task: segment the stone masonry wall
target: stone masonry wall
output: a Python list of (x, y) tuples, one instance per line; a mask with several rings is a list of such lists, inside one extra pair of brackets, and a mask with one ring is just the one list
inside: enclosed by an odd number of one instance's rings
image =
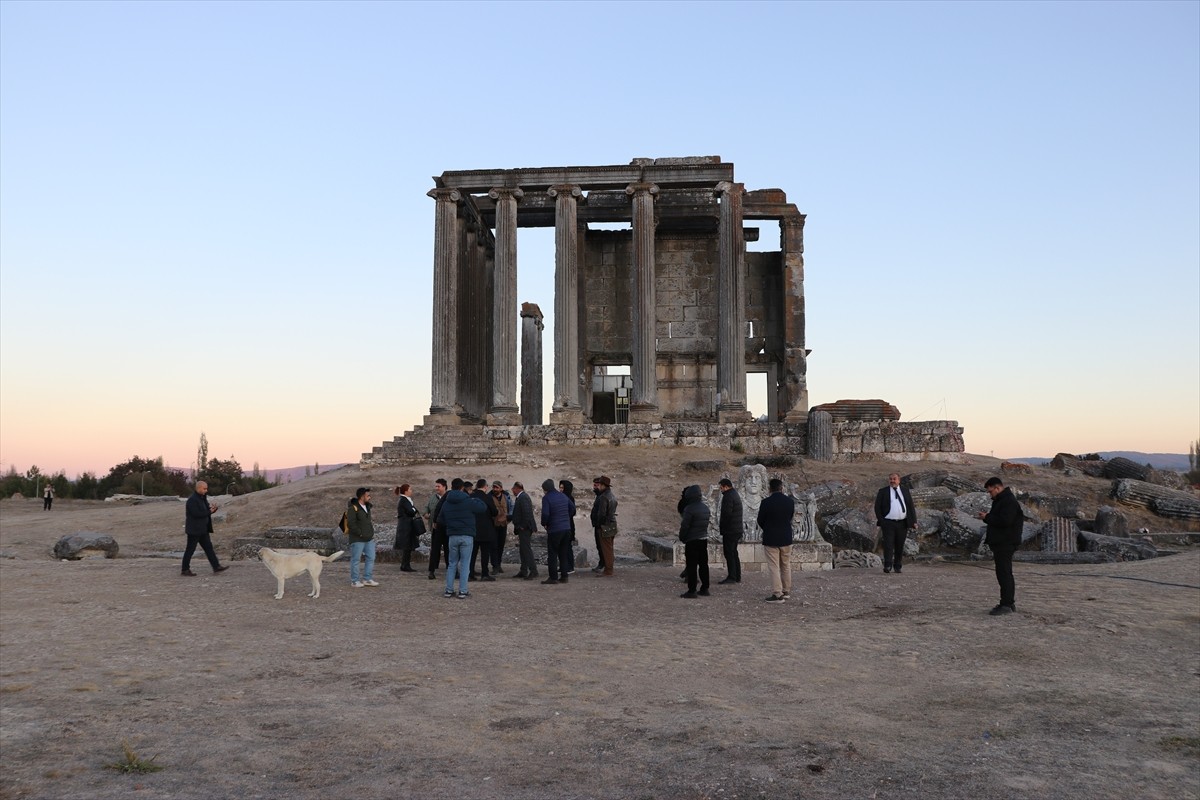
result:
[[(521, 461), (521, 447), (557, 446), (694, 447), (723, 449), (750, 454), (807, 454), (805, 424), (765, 423), (723, 424), (703, 422), (671, 422), (659, 424), (629, 425), (449, 426), (419, 427), (362, 455), (362, 465), (402, 463), (413, 461), (492, 462)], [(834, 462), (849, 462), (878, 458), (905, 461), (929, 460), (955, 462), (964, 450), (962, 431), (955, 421), (903, 422), (860, 422), (834, 423)]]

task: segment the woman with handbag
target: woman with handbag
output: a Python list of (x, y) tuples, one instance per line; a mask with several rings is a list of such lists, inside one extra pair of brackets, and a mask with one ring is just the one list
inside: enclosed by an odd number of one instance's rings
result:
[(397, 510), (398, 517), (394, 549), (401, 552), (402, 556), (401, 571), (408, 572), (414, 571), (411, 565), (411, 556), (414, 549), (418, 546), (420, 535), (425, 532), (424, 523), (411, 498), (412, 494), (412, 488), (410, 484), (405, 483), (395, 489), (395, 493), (399, 498)]

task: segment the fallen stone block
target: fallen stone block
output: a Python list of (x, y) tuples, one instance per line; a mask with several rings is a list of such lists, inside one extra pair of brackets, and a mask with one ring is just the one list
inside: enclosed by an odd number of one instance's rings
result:
[(61, 537), (54, 546), (53, 551), (55, 557), (60, 559), (75, 560), (92, 557), (116, 558), (119, 550), (118, 544), (111, 535), (91, 532), (79, 532)]

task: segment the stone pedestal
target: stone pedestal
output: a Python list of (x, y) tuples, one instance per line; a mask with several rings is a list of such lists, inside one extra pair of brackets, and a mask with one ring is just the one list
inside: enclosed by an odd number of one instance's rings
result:
[(574, 425), (585, 424), (585, 419), (582, 410), (574, 409), (553, 410), (549, 416), (549, 424)]

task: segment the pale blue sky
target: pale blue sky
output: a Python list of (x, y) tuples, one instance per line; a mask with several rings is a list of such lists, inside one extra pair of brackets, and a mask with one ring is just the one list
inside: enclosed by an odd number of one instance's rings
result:
[[(203, 429), (213, 454), (270, 467), (345, 461), (419, 423), (429, 406), (433, 175), (456, 169), (627, 163), (631, 158), (720, 154), (749, 188), (781, 187), (805, 214), (810, 401), (880, 397), (897, 405), (906, 419), (958, 419), (971, 452), (1018, 456), (1115, 449), (1185, 452), (1200, 423), (1200, 3), (1035, 3), (31, 3), (0, 1), (0, 461), (4, 467), (101, 471), (136, 454), (187, 467)], [(518, 297), (552, 311), (552, 231), (521, 229)]]

